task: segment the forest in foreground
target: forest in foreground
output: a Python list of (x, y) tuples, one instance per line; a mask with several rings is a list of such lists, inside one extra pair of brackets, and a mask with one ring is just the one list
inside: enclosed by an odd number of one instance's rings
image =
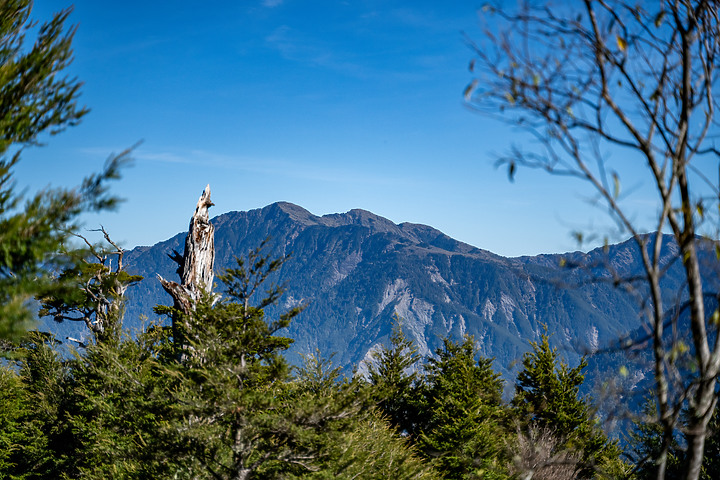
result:
[[(469, 105), (505, 115), (508, 121), (535, 134), (547, 151), (515, 151), (500, 160), (512, 179), (520, 166), (583, 179), (622, 231), (629, 233), (642, 254), (643, 272), (638, 278), (608, 278), (615, 286), (650, 294), (640, 299), (654, 365), (653, 384), (643, 411), (635, 414), (627, 443), (608, 437), (590, 399), (579, 396), (585, 362), (567, 366), (543, 335), (523, 358), (511, 400), (502, 400), (503, 383), (470, 336), (455, 342), (447, 338), (434, 354), (418, 360), (398, 321), (391, 343), (375, 353), (366, 376), (343, 377), (324, 351), (307, 357), (304, 366), (292, 369), (282, 356), (293, 340), (280, 334), (302, 307), (266, 319), (264, 312), (278, 301), (282, 288), (264, 283), (285, 259), (271, 259), (259, 247), (219, 277), (226, 289), (219, 298), (213, 290), (212, 229), (208, 219), (209, 191), (199, 223), (205, 241), (174, 255), (182, 282), (160, 279), (175, 305), (155, 309), (170, 322), (152, 323), (132, 338), (123, 331), (123, 292), (140, 279), (122, 269), (123, 252), (103, 230), (107, 246), (96, 246), (79, 235), (84, 214), (109, 211), (119, 200), (107, 190), (131, 152), (111, 156), (100, 173), (88, 175), (77, 187), (48, 188), (32, 193), (18, 188), (12, 173), (26, 150), (79, 123), (89, 109), (78, 104), (81, 82), (67, 75), (74, 29), (65, 25), (71, 10), (60, 11), (44, 24), (31, 20), (31, 0), (10, 0), (0, 3), (0, 346), (4, 359), (0, 368), (0, 477), (12, 479), (51, 478), (519, 478), (669, 478), (720, 478), (720, 460), (717, 380), (720, 370), (719, 309), (706, 307), (705, 299), (718, 297), (703, 280), (702, 245), (720, 255), (717, 236), (719, 187), (696, 167), (700, 159), (717, 160), (717, 60), (720, 49), (720, 16), (716, 2), (693, 0), (636, 5), (624, 1), (585, 1), (578, 12), (525, 2), (515, 10), (503, 10), (503, 1), (481, 10), (499, 26), (484, 30), (484, 43), (468, 42), (475, 56), (469, 68), (475, 77), (463, 94)], [(671, 231), (685, 275), (676, 303), (668, 309), (659, 286), (666, 271), (659, 234), (651, 242), (622, 205), (621, 174), (605, 163), (607, 148), (623, 148), (639, 160), (655, 190), (655, 232)], [(76, 355), (65, 357), (53, 336), (30, 330), (39, 301), (41, 316), (84, 322), (91, 340), (76, 342)], [(688, 311), (689, 341), (677, 333), (683, 311)], [(708, 270), (717, 279), (717, 260)]]
[[(469, 336), (458, 342), (446, 339), (432, 357), (420, 358), (402, 330), (402, 318), (397, 318), (390, 344), (375, 352), (366, 375), (342, 376), (326, 351), (307, 356), (301, 368), (290, 367), (282, 355), (293, 340), (277, 334), (303, 307), (296, 307), (275, 318), (265, 318), (263, 309), (277, 302), (283, 289), (264, 282), (286, 259), (270, 259), (259, 247), (218, 278), (228, 289), (220, 296), (200, 288), (193, 307), (184, 312), (180, 301), (173, 307), (157, 306), (157, 313), (168, 316), (171, 322), (151, 323), (135, 339), (122, 330), (122, 292), (140, 279), (122, 271), (122, 251), (94, 252), (98, 261), (67, 268), (60, 279), (75, 279), (75, 288), (49, 290), (42, 299), (42, 313), (57, 317), (85, 314), (94, 340), (79, 346), (73, 356), (62, 355), (52, 335), (35, 331), (25, 341), (5, 346), (6, 361), (0, 371), (0, 478), (183, 478), (206, 479), (295, 478), (600, 479), (655, 478), (655, 459), (663, 438), (656, 424), (638, 417), (624, 443), (603, 430), (590, 398), (580, 396), (585, 360), (574, 366), (567, 365), (544, 335), (523, 358), (511, 401), (502, 400), (504, 382), (492, 368), (492, 359), (479, 357), (475, 340)], [(195, 212), (184, 257), (177, 259), (181, 276), (190, 256), (202, 262), (201, 250), (212, 242), (212, 228), (193, 236), (193, 226), (201, 230), (208, 225)], [(715, 429), (708, 439), (702, 479), (718, 478), (720, 435)], [(668, 479), (680, 474), (683, 463), (683, 439), (678, 436), (668, 459)], [(194, 289), (192, 281), (183, 285), (163, 280), (169, 288), (186, 286), (185, 296)], [(199, 262), (188, 270), (203, 272)], [(114, 270), (106, 260), (117, 257)], [(646, 405), (649, 420), (654, 406)]]

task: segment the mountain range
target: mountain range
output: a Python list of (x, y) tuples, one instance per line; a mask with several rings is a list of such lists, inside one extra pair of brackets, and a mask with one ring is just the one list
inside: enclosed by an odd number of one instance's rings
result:
[[(456, 340), (467, 334), (473, 335), (482, 355), (495, 358), (494, 367), (508, 380), (514, 379), (516, 364), (545, 330), (570, 364), (575, 365), (581, 356), (604, 348), (641, 327), (638, 302), (625, 289), (617, 288), (610, 271), (626, 279), (641, 273), (638, 249), (632, 240), (586, 252), (506, 258), (453, 239), (430, 226), (408, 223), (399, 224), (359, 208), (346, 213), (317, 216), (296, 205), (282, 201), (257, 210), (225, 213), (214, 218), (217, 273), (235, 265), (235, 259), (258, 247), (267, 238), (266, 252), (275, 257), (290, 254), (290, 258), (270, 280), (287, 286), (279, 306), (265, 310), (270, 317), (300, 303), (308, 306), (282, 334), (295, 339), (287, 358), (294, 364), (301, 362), (302, 355), (318, 351), (348, 371), (358, 367), (361, 371), (375, 348), (388, 342), (396, 313), (403, 330), (415, 343), (421, 355), (431, 355), (447, 335)], [(182, 252), (186, 231), (156, 245), (136, 248), (126, 253), (125, 263), (129, 272), (142, 275), (146, 278), (127, 292), (125, 327), (132, 331), (140, 328), (145, 318), (152, 318), (155, 304), (172, 304), (155, 275), (174, 280), (176, 265), (168, 256), (175, 250)], [(667, 299), (673, 299), (683, 284), (682, 264), (677, 259), (677, 245), (665, 240), (662, 255), (668, 265), (662, 288)]]

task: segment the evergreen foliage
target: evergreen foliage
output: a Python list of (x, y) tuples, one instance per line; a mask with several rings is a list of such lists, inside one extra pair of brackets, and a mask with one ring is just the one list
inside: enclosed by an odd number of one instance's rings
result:
[(64, 445), (68, 452), (62, 471), (69, 478), (170, 478), (171, 469), (159, 446), (167, 442), (168, 434), (162, 419), (168, 419), (169, 409), (165, 392), (169, 379), (158, 374), (160, 366), (154, 357), (152, 336), (146, 333), (135, 340), (128, 338), (90, 344), (83, 356), (77, 356), (68, 363), (72, 374), (67, 383), (64, 418)]
[(73, 235), (85, 241), (86, 247), (65, 251), (54, 262), (54, 268), (57, 272), (54, 283), (42, 287), (37, 295), (41, 305), (39, 316), (51, 316), (56, 322), (71, 321), (83, 321), (97, 341), (106, 341), (119, 338), (120, 334), (125, 289), (142, 281), (142, 276), (129, 274), (123, 267), (124, 250), (112, 241), (108, 233), (101, 228), (107, 244), (94, 245), (80, 235)]
[(10, 453), (9, 478), (51, 478), (61, 470), (64, 459), (60, 438), (62, 409), (64, 398), (64, 385), (68, 372), (48, 335), (32, 332), (22, 346), (18, 378), (22, 383), (22, 388), (17, 399), (18, 403), (14, 405), (8, 403), (3, 406), (11, 410), (20, 408), (20, 434)]
[[(503, 383), (488, 359), (479, 358), (472, 336), (455, 343), (449, 339), (415, 374), (406, 371), (415, 358), (413, 346), (396, 326), (390, 345), (371, 368), (370, 382), (345, 378), (321, 352), (306, 357), (305, 365), (292, 372), (282, 355), (291, 340), (276, 334), (285, 321), (266, 321), (263, 310), (228, 295), (220, 301), (206, 296), (185, 321), (187, 354), (179, 362), (170, 328), (152, 325), (134, 339), (121, 335), (88, 345), (82, 354), (63, 361), (47, 335), (33, 334), (17, 352), (19, 369), (0, 368), (2, 402), (0, 409), (0, 478), (213, 478), (523, 478), (531, 467), (535, 478), (624, 478), (627, 473), (616, 445), (608, 441), (593, 422), (588, 399), (578, 399), (577, 387), (583, 380), (582, 365), (569, 369), (543, 335), (525, 358), (512, 404), (505, 404), (501, 397)], [(388, 391), (397, 392), (402, 420), (409, 426), (401, 431), (388, 414)], [(639, 427), (647, 433), (643, 441), (654, 442), (651, 428)], [(711, 458), (704, 478), (713, 478)], [(653, 478), (639, 468), (635, 478)], [(238, 275), (229, 271), (227, 281), (238, 281)]]
[(523, 370), (518, 374), (515, 390), (515, 395), (511, 403), (513, 414), (521, 430), (537, 429), (551, 431), (560, 441), (562, 447), (572, 453), (579, 454), (582, 461), (578, 466), (578, 475), (582, 478), (591, 478), (601, 466), (617, 461), (620, 452), (615, 442), (610, 442), (596, 424), (591, 411), (591, 406), (588, 399), (580, 398), (579, 388), (585, 378), (582, 370), (588, 365), (584, 357), (576, 368), (572, 368), (559, 358), (556, 348), (550, 347), (548, 335), (542, 334), (540, 342), (531, 342), (532, 350), (523, 356)]
[(473, 338), (467, 335), (460, 344), (445, 338), (443, 347), (436, 351), (437, 358), (430, 358), (426, 368), (427, 372), (417, 391), (418, 414), (415, 432), (419, 448), (445, 478), (451, 479), (474, 478), (505, 478), (505, 443), (506, 433), (503, 427), (506, 417), (506, 410), (501, 401), (503, 382), (498, 374), (492, 370), (492, 360), (484, 358), (476, 359), (478, 352)]
[(16, 445), (23, 441), (22, 423), (21, 416), (23, 412), (22, 402), (23, 400), (23, 385), (19, 377), (13, 370), (6, 368), (0, 368), (0, 409), (0, 472), (7, 472), (14, 467), (12, 456)]
[(417, 414), (413, 400), (413, 389), (419, 377), (417, 373), (409, 370), (420, 360), (416, 347), (404, 334), (401, 327), (401, 318), (396, 315), (392, 333), (390, 339), (390, 346), (382, 346), (374, 353), (368, 369), (368, 378), (378, 407), (388, 419), (391, 425), (400, 432), (408, 433), (412, 431)]
[(376, 411), (371, 410), (368, 415), (364, 415), (354, 423), (353, 428), (344, 433), (329, 445), (329, 457), (333, 459), (318, 471), (307, 476), (307, 478), (346, 479), (375, 479), (379, 480), (390, 479), (406, 480), (439, 479), (443, 477), (421, 458), (407, 441), (397, 436), (392, 427)]
[[(87, 177), (79, 187), (72, 189), (46, 189), (26, 199), (17, 190), (12, 174), (25, 148), (41, 144), (45, 136), (57, 134), (70, 126), (76, 125), (88, 111), (78, 105), (80, 81), (62, 75), (72, 59), (71, 41), (75, 30), (65, 26), (70, 10), (65, 10), (55, 14), (51, 20), (36, 27), (30, 17), (32, 2), (28, 0), (8, 0), (0, 4), (0, 135), (0, 338), (19, 338), (31, 323), (33, 316), (27, 307), (28, 300), (52, 284), (45, 262), (59, 252), (68, 239), (68, 232), (76, 229), (78, 216), (84, 211), (111, 208), (118, 200), (107, 194), (106, 181), (118, 177), (118, 169), (127, 159), (127, 152), (110, 158), (101, 173)], [(27, 37), (35, 31), (34, 40)]]

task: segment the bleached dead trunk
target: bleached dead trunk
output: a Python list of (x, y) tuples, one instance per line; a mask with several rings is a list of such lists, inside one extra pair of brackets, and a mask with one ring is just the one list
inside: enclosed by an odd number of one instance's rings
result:
[(199, 199), (194, 213), (191, 219), (183, 256), (176, 251), (170, 256), (178, 265), (177, 272), (181, 278), (181, 283), (169, 281), (158, 275), (160, 281), (163, 287), (173, 298), (176, 308), (187, 314), (193, 311), (197, 302), (204, 293), (210, 294), (212, 292), (214, 277), (214, 226), (210, 223), (208, 210), (212, 205), (210, 188), (208, 184)]
[(210, 198), (210, 186), (207, 185), (197, 204), (194, 214), (190, 222), (188, 235), (186, 239), (181, 276), (183, 285), (193, 286), (194, 290), (198, 292), (203, 291), (210, 293), (213, 287), (214, 273), (214, 259), (215, 255), (214, 242), (214, 226), (210, 223), (208, 210), (213, 204)]
[(194, 213), (191, 219), (186, 239), (184, 253), (181, 257), (176, 250), (170, 256), (178, 265), (177, 272), (181, 279), (181, 283), (166, 280), (158, 274), (158, 278), (166, 292), (170, 294), (174, 301), (174, 306), (181, 314), (172, 316), (172, 326), (174, 342), (178, 350), (178, 357), (180, 361), (184, 360), (187, 347), (185, 340), (186, 330), (180, 324), (182, 315), (190, 315), (203, 295), (212, 295), (214, 275), (214, 226), (210, 223), (208, 210), (212, 205), (210, 188), (208, 184), (199, 199)]

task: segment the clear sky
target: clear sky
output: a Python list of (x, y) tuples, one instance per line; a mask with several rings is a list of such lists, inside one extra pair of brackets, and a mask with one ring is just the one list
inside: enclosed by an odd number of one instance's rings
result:
[[(362, 208), (396, 221), (429, 224), (457, 239), (505, 256), (567, 251), (578, 248), (569, 232), (579, 228), (603, 229), (605, 214), (587, 205), (587, 188), (577, 181), (523, 170), (511, 184), (504, 169), (494, 168), (495, 158), (521, 137), (513, 128), (470, 111), (463, 103), (462, 91), (472, 78), (467, 67), (472, 55), (462, 35), (480, 36), (476, 12), (482, 1), (364, 0), (352, 1), (260, 0), (203, 2), (191, 1), (102, 2), (85, 0), (76, 2), (70, 20), (79, 27), (74, 42), (75, 60), (69, 72), (85, 82), (81, 101), (91, 109), (81, 125), (50, 139), (47, 146), (27, 152), (16, 176), (19, 186), (74, 185), (86, 174), (100, 169), (105, 157), (143, 140), (134, 153), (135, 161), (113, 190), (127, 200), (116, 212), (87, 220), (89, 229), (102, 223), (126, 248), (157, 243), (185, 229), (198, 197), (207, 182), (212, 186), (215, 216), (228, 211), (259, 208), (277, 201), (290, 201), (318, 215)], [(32, 16), (45, 20), (65, 2), (39, 0)]]

